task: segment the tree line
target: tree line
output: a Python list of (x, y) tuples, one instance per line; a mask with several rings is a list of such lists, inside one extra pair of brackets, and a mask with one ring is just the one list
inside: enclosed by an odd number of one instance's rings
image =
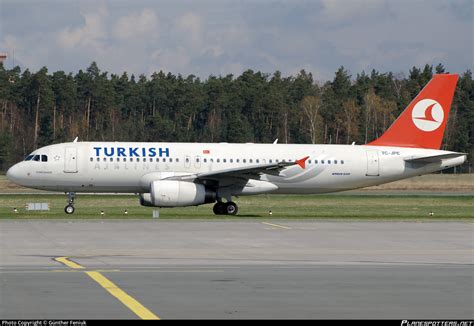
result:
[[(159, 71), (149, 77), (129, 75), (125, 72), (121, 75), (111, 74), (100, 70), (94, 61), (85, 71), (81, 70), (75, 74), (58, 71), (51, 74), (45, 66), (35, 73), (15, 67), (9, 70), (0, 64), (0, 170), (4, 170), (38, 147), (72, 140), (78, 136), (80, 140), (121, 141), (230, 142), (272, 142), (277, 138), (284, 143), (363, 144), (379, 137), (431, 78), (434, 73), (446, 73), (443, 65), (414, 67), (406, 74), (381, 73), (377, 71), (359, 73), (353, 77), (343, 66), (336, 71), (332, 81), (316, 82), (312, 74), (302, 70), (295, 76), (284, 77), (279, 71), (269, 74), (247, 70), (239, 76), (209, 76), (205, 81), (193, 75), (185, 76)], [(442, 149), (469, 153), (472, 158), (474, 139), (474, 86), (471, 70), (460, 74)]]

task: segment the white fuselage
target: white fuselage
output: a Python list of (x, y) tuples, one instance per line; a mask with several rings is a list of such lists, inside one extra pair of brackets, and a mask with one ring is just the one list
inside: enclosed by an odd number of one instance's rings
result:
[(276, 188), (258, 190), (259, 184), (255, 184), (254, 191), (242, 191), (231, 195), (242, 195), (268, 192), (290, 194), (335, 192), (381, 184), (418, 175), (434, 172), (461, 164), (466, 160), (465, 156), (441, 160), (437, 163), (421, 164), (406, 162), (404, 159), (452, 153), (447, 151), (413, 148), (358, 145), (318, 145), (272, 144), (186, 143), (86, 142), (75, 142), (46, 146), (35, 151), (31, 155), (39, 155), (40, 159), (24, 161), (17, 164), (8, 171), (9, 178), (16, 183), (33, 188), (56, 191), (73, 192), (88, 192), (145, 193), (150, 191), (150, 181), (163, 179), (175, 176), (194, 174), (280, 162), (292, 162), (307, 156), (305, 168), (295, 165), (283, 169), (279, 175), (262, 174), (259, 179), (274, 184)]

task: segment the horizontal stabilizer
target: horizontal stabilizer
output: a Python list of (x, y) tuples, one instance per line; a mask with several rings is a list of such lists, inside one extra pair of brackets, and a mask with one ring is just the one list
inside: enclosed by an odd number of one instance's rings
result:
[(444, 154), (429, 156), (418, 157), (410, 158), (405, 158), (406, 163), (407, 162), (424, 164), (429, 163), (436, 163), (441, 161), (445, 159), (450, 159), (459, 157), (467, 155), (466, 153), (450, 153), (448, 154)]

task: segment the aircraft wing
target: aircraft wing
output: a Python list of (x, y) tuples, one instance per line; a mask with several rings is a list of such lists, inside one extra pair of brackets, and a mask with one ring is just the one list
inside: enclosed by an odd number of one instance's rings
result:
[(218, 181), (225, 178), (254, 179), (259, 179), (261, 174), (269, 174), (278, 176), (283, 169), (290, 166), (298, 165), (304, 168), (305, 166), (305, 161), (309, 158), (305, 156), (305, 158), (291, 162), (282, 162), (267, 164), (254, 165), (245, 167), (233, 168), (201, 173), (169, 177), (168, 180), (183, 180), (181, 181), (207, 180)]
[(444, 159), (448, 159), (455, 158), (462, 156), (467, 155), (466, 153), (447, 153), (449, 154), (444, 154), (429, 156), (418, 157), (410, 158), (405, 158), (405, 162), (416, 163), (424, 164), (431, 163), (435, 163), (439, 162)]

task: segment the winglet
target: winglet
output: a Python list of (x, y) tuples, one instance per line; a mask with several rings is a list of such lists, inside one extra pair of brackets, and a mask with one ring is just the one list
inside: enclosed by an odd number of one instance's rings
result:
[(301, 168), (305, 169), (305, 164), (306, 160), (310, 157), (308, 156), (305, 157), (301, 159), (297, 160), (296, 159), (296, 164), (298, 164)]

